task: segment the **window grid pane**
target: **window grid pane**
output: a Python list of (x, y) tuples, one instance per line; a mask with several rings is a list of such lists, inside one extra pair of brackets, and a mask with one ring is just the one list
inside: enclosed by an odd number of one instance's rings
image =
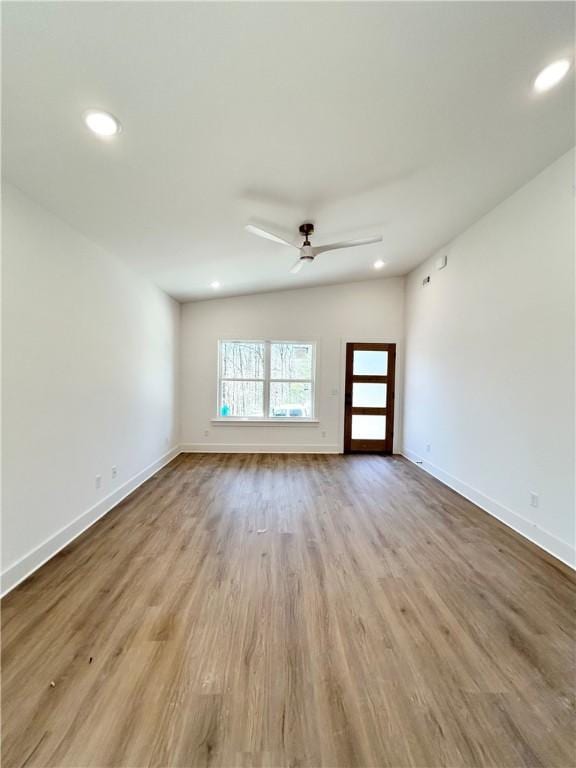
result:
[(226, 379), (263, 380), (265, 367), (265, 345), (261, 342), (235, 342), (221, 342), (220, 353), (220, 364), (221, 378)]
[(227, 417), (261, 417), (264, 415), (263, 382), (239, 380), (228, 380), (221, 383), (220, 416)]
[(313, 345), (309, 343), (270, 342), (270, 374), (271, 380), (301, 380), (310, 381), (312, 377), (313, 355)]
[(387, 375), (388, 370), (388, 352), (376, 350), (355, 350), (353, 360), (353, 375)]
[(309, 418), (312, 414), (312, 386), (310, 382), (306, 383), (298, 382), (277, 382), (275, 381), (270, 383), (270, 397), (269, 416), (280, 418)]
[(369, 440), (385, 440), (386, 436), (386, 416), (372, 415), (362, 415), (354, 414), (352, 417), (352, 439)]
[(387, 395), (387, 384), (373, 383), (365, 383), (353, 382), (352, 407), (386, 407)]

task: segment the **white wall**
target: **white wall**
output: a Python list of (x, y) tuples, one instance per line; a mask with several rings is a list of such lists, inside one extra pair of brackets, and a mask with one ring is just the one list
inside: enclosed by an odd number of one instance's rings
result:
[[(406, 338), (404, 451), (413, 460), (422, 460), (428, 470), (559, 557), (574, 565), (574, 245), (573, 152), (564, 156), (452, 242), (448, 250), (448, 267), (436, 272), (432, 260), (412, 272), (406, 283)], [(530, 491), (539, 494), (539, 508), (530, 506)], [(421, 282), (428, 273), (432, 282), (424, 289)]]
[[(184, 304), (182, 310), (181, 380), (182, 441), (186, 450), (231, 451), (235, 450), (341, 452), (343, 439), (344, 355), (345, 341), (397, 342), (397, 385), (395, 429), (395, 444), (399, 449), (402, 404), (403, 334), (403, 278), (392, 278), (340, 285), (230, 298)], [(216, 414), (217, 341), (225, 338), (311, 340), (317, 341), (318, 425), (215, 425), (210, 421)]]
[[(180, 307), (177, 303), (9, 185), (3, 187), (3, 588), (4, 592), (110, 507), (170, 457), (178, 442), (177, 409), (177, 350)], [(96, 490), (95, 475), (102, 475), (102, 488)], [(119, 469), (117, 479), (110, 477), (113, 464)]]

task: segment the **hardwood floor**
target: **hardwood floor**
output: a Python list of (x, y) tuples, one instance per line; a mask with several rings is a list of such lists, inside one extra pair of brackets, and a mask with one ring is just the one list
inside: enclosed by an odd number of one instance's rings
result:
[(568, 768), (576, 764), (574, 697), (575, 579), (571, 572), (405, 460), (372, 456), (228, 455), (181, 455), (3, 601), (2, 767), (209, 766), (370, 766), (374, 767), (549, 766)]

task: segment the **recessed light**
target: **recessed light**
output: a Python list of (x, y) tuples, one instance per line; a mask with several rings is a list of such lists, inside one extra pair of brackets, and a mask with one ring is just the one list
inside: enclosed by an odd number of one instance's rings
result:
[(378, 270), (383, 268), (385, 266), (385, 262), (384, 261), (379, 259), (380, 260), (375, 261), (373, 265), (374, 268)]
[(92, 132), (101, 137), (110, 137), (120, 133), (120, 123), (113, 115), (102, 111), (90, 110), (84, 114), (84, 120), (87, 126)]
[(211, 288), (215, 290), (218, 290), (221, 286), (220, 282), (218, 281), (213, 281), (210, 285)]
[(560, 82), (566, 75), (570, 68), (570, 61), (567, 59), (561, 59), (549, 65), (541, 71), (534, 81), (534, 90), (538, 92), (544, 92), (552, 88)]

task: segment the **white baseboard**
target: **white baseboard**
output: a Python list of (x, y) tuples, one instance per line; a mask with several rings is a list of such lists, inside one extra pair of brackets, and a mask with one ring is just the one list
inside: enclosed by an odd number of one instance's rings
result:
[(570, 567), (576, 570), (576, 549), (505, 506), (458, 479), (409, 450), (405, 448), (402, 452), (403, 456), (482, 509), (509, 527)]
[(287, 444), (283, 443), (279, 444), (261, 444), (219, 443), (186, 443), (181, 446), (181, 451), (185, 453), (270, 453), (337, 454), (342, 452), (339, 445), (334, 444)]
[(83, 513), (70, 523), (62, 528), (29, 553), (3, 571), (1, 577), (1, 595), (5, 595), (70, 543), (99, 519), (105, 515), (142, 484), (182, 452), (178, 445), (158, 459), (88, 510)]

